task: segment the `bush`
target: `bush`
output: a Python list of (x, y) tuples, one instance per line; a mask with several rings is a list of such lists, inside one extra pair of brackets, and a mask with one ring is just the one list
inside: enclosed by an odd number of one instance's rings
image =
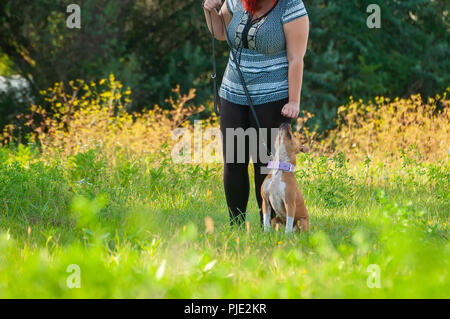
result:
[(388, 98), (376, 97), (375, 102), (364, 103), (360, 100), (356, 101), (351, 98), (349, 103), (338, 108), (337, 128), (329, 132), (329, 136), (316, 148), (323, 151), (327, 149), (346, 153), (353, 158), (363, 160), (367, 157), (371, 159), (384, 159), (393, 157), (399, 159), (406, 150), (414, 150), (418, 160), (435, 162), (447, 159), (450, 146), (450, 116), (449, 109), (450, 101), (447, 95), (450, 88), (441, 95), (438, 94), (424, 102), (419, 94), (413, 95), (408, 99), (396, 98), (392, 101)]
[[(105, 151), (107, 155), (112, 155), (119, 147), (137, 156), (145, 152), (150, 153), (161, 149), (163, 144), (170, 143), (172, 130), (180, 125), (188, 126), (188, 122), (184, 122), (190, 116), (203, 110), (203, 106), (197, 107), (185, 107), (185, 104), (195, 96), (195, 90), (191, 90), (188, 95), (181, 95), (179, 86), (172, 91), (179, 96), (175, 99), (170, 98), (166, 100), (172, 109), (163, 109), (157, 105), (151, 110), (145, 109), (141, 112), (130, 113), (125, 110), (130, 101), (131, 90), (126, 88), (111, 74), (108, 79), (88, 83), (83, 80), (69, 81), (69, 89), (62, 83), (57, 83), (52, 87), (41, 92), (47, 105), (43, 106), (32, 104), (28, 113), (18, 116), (31, 131), (29, 140), (39, 144), (43, 152), (47, 154), (57, 152), (65, 154), (74, 154), (91, 148), (98, 147)], [(3, 134), (3, 141), (10, 141), (13, 137), (15, 126), (9, 125)]]

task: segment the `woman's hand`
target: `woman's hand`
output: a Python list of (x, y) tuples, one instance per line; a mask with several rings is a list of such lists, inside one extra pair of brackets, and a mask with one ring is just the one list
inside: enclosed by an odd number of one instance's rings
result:
[(285, 104), (281, 111), (281, 114), (286, 117), (291, 118), (296, 118), (298, 115), (300, 106), (298, 102), (287, 102), (289, 103)]
[(203, 4), (203, 6), (206, 10), (211, 11), (218, 7), (221, 7), (222, 3), (221, 4), (221, 0), (205, 0)]

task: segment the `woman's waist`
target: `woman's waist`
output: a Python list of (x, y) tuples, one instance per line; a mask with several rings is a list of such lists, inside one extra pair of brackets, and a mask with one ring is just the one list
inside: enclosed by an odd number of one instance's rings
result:
[[(270, 55), (250, 55), (248, 56), (243, 53), (235, 56), (238, 62), (239, 67), (242, 72), (254, 73), (257, 72), (269, 72), (274, 71), (278, 69), (283, 69), (288, 67), (288, 61), (286, 53), (282, 54)], [(228, 62), (228, 66), (235, 69), (237, 68), (234, 61), (234, 57), (230, 55)]]
[[(274, 92), (288, 88), (288, 80), (287, 76), (280, 78), (274, 78), (266, 79), (268, 78), (246, 79), (245, 81), (247, 88), (249, 92)], [(221, 86), (232, 92), (240, 93), (244, 92), (244, 88), (239, 78), (230, 78), (224, 77), (222, 81)]]
[[(240, 68), (243, 77), (247, 86), (252, 85), (263, 83), (276, 83), (280, 84), (288, 81), (288, 66), (284, 66), (280, 67), (271, 67), (273, 68), (255, 70), (253, 69), (248, 70), (244, 68)], [(241, 85), (241, 80), (237, 70), (233, 66), (229, 64), (226, 69), (223, 77), (223, 81), (232, 83)]]

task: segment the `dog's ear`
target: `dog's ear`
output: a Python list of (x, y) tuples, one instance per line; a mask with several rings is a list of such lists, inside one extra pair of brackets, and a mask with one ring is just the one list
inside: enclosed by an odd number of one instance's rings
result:
[(309, 153), (310, 149), (309, 147), (301, 144), (299, 144), (297, 151), (297, 153), (301, 152), (305, 153)]

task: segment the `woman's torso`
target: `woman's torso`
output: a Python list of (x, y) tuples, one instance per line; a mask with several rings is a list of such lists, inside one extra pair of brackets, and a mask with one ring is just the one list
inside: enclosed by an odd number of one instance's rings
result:
[[(245, 10), (240, 0), (226, 0), (228, 10), (232, 14), (232, 18), (227, 28), (228, 36), (232, 43), (234, 51), (254, 105), (262, 104), (288, 97), (288, 65), (286, 49), (286, 41), (283, 29), (283, 24), (292, 19), (306, 14), (306, 10), (301, 0), (278, 0), (274, 7), (261, 19), (252, 24), (248, 29), (247, 42), (242, 40), (244, 30), (250, 16)], [(246, 97), (233, 60), (231, 52), (219, 93), (222, 97), (235, 104), (249, 105)], [(243, 48), (244, 42), (248, 46)]]

